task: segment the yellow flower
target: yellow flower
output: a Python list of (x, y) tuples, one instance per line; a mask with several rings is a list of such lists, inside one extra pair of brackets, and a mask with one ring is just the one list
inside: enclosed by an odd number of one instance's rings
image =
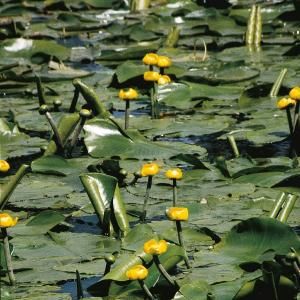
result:
[(174, 179), (178, 180), (182, 179), (183, 175), (182, 170), (179, 168), (172, 168), (174, 169), (169, 169), (165, 174), (165, 176), (169, 179)]
[(290, 98), (283, 98), (279, 100), (278, 99), (277, 106), (280, 109), (286, 109), (287, 107), (294, 106), (296, 103), (296, 101)]
[(158, 81), (158, 80), (160, 76), (161, 75), (157, 72), (153, 71), (148, 71), (144, 72), (144, 80), (147, 81)]
[(8, 162), (4, 160), (0, 160), (0, 172), (4, 172), (3, 173), (7, 172), (10, 168), (10, 166)]
[(166, 210), (166, 214), (169, 219), (169, 220), (176, 221), (187, 221), (189, 216), (189, 213), (187, 208), (183, 207), (171, 207)]
[(168, 247), (167, 242), (164, 240), (157, 241), (153, 239), (152, 239), (144, 243), (144, 252), (148, 254), (154, 255), (158, 255), (162, 254), (166, 252)]
[(130, 269), (126, 271), (126, 275), (129, 280), (141, 280), (145, 279), (148, 275), (148, 270), (142, 265), (137, 265), (130, 268)]
[(170, 83), (171, 81), (170, 77), (167, 75), (160, 75), (160, 76), (157, 82), (158, 82), (159, 85), (164, 85)]
[(16, 225), (18, 220), (18, 217), (16, 217), (14, 218), (7, 213), (0, 213), (0, 228), (5, 228), (12, 227)]
[(289, 96), (293, 99), (296, 100), (300, 100), (300, 87), (295, 87), (289, 92)]
[(171, 62), (170, 58), (169, 58), (166, 56), (159, 56), (157, 62), (157, 66), (162, 68), (166, 68), (171, 66), (172, 63)]
[(137, 91), (135, 89), (131, 88), (130, 87), (127, 91), (122, 89), (120, 90), (118, 95), (120, 99), (125, 100), (133, 100), (137, 99), (138, 95)]
[(153, 53), (147, 53), (143, 58), (143, 63), (147, 65), (155, 65), (157, 64), (158, 56), (157, 54)]
[(146, 163), (148, 164), (144, 164), (141, 169), (141, 174), (143, 177), (148, 176), (152, 176), (156, 175), (159, 171), (159, 166), (155, 163)]

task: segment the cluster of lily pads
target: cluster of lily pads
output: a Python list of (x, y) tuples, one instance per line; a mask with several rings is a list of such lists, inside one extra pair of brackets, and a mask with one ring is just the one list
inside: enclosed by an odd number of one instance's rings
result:
[[(43, 1), (0, 1), (1, 31), (0, 93), (2, 105), (0, 109), (0, 228), (0, 279), (1, 299), (63, 299), (97, 297), (113, 299), (232, 299), (294, 299), (299, 293), (299, 179), (299, 52), (299, 19), (292, 1), (260, 2), (254, 6), (246, 1), (186, 1), (117, 1), (113, 0)], [(277, 109), (274, 101), (288, 94), (285, 104)], [(167, 171), (164, 175), (158, 170), (162, 167)]]

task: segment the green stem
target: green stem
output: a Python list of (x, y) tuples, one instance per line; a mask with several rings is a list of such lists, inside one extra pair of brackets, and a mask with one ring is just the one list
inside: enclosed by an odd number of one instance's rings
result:
[(182, 230), (181, 221), (176, 221), (176, 226), (178, 237), (178, 239), (180, 246), (184, 249), (185, 253), (185, 260), (184, 258), (186, 266), (189, 270), (191, 267), (187, 256), (186, 249), (184, 243), (183, 235)]
[(177, 183), (176, 179), (173, 179), (173, 207), (176, 207), (177, 205)]
[(154, 118), (157, 119), (159, 118), (159, 108), (157, 96), (158, 92), (158, 86), (157, 82), (154, 82), (153, 86), (154, 96)]
[(235, 158), (239, 157), (240, 153), (239, 155), (239, 152), (235, 139), (233, 135), (228, 135), (227, 138), (232, 150), (234, 154)]
[(285, 69), (282, 69), (279, 75), (274, 83), (270, 92), (270, 97), (277, 97), (278, 93), (283, 81), (285, 76), (287, 72), (287, 68), (283, 68)]
[(267, 268), (263, 266), (262, 268), (263, 278), (264, 282), (269, 285), (269, 283), (272, 287), (274, 298), (271, 299), (278, 300), (279, 300), (278, 295), (277, 288), (273, 272), (268, 270)]
[(6, 261), (8, 275), (10, 282), (11, 285), (15, 285), (16, 282), (15, 277), (13, 271), (11, 256), (10, 252), (9, 243), (7, 232), (6, 228), (1, 228), (2, 236), (3, 234), (3, 239), (4, 253)]
[(77, 293), (77, 298), (78, 300), (84, 298), (83, 290), (82, 285), (81, 278), (80, 274), (78, 270), (76, 270), (76, 277)]
[(160, 74), (163, 75), (164, 75), (164, 68), (162, 67), (160, 67)]
[(58, 148), (60, 152), (61, 151), (63, 150), (63, 143), (58, 130), (52, 117), (50, 113), (48, 112), (46, 112), (45, 115), (53, 131), (54, 135), (54, 141), (55, 141), (57, 145), (57, 149)]
[(125, 130), (127, 130), (129, 126), (129, 110), (130, 104), (129, 100), (124, 101), (126, 102), (125, 113)]
[(80, 134), (84, 126), (86, 119), (87, 118), (81, 117), (80, 121), (76, 128), (75, 129), (74, 133), (71, 140), (68, 152), (69, 154), (70, 156), (72, 152), (72, 151), (76, 144)]
[(151, 118), (154, 119), (155, 117), (155, 102), (154, 95), (155, 91), (154, 93), (155, 86), (154, 88), (154, 83), (153, 81), (152, 86), (150, 89), (151, 106)]
[(293, 131), (295, 132), (297, 125), (298, 124), (300, 124), (299, 121), (299, 114), (300, 104), (300, 100), (297, 100), (296, 107), (295, 105), (294, 118)]
[(0, 210), (3, 210), (12, 193), (21, 179), (25, 174), (25, 173), (29, 167), (28, 165), (22, 164), (14, 176), (10, 178), (8, 182), (4, 184), (1, 190), (0, 195)]
[(145, 293), (147, 297), (151, 300), (155, 300), (155, 298), (150, 291), (143, 280), (138, 280), (139, 283), (141, 287)]
[(290, 195), (292, 194), (288, 195), (288, 199), (287, 199), (283, 208), (279, 216), (278, 220), (284, 223), (286, 222), (292, 210), (293, 209), (297, 199), (297, 196), (295, 195)]
[(144, 200), (143, 208), (142, 213), (140, 219), (143, 222), (145, 222), (147, 211), (147, 206), (150, 192), (152, 184), (152, 180), (153, 176), (148, 176), (147, 186), (145, 195)]
[(277, 218), (279, 213), (282, 208), (283, 205), (285, 201), (286, 194), (283, 191), (275, 201), (275, 205), (269, 216), (271, 218)]
[(172, 280), (172, 278), (163, 266), (160, 261), (158, 256), (157, 255), (153, 255), (153, 260), (162, 276), (172, 285), (177, 287), (177, 284), (173, 278)]
[(111, 268), (111, 263), (107, 262), (106, 263), (104, 272), (104, 276), (108, 273), (110, 272)]
[(75, 87), (74, 95), (70, 106), (69, 111), (71, 113), (75, 112), (76, 105), (79, 97), (79, 88)]
[(248, 21), (246, 35), (246, 44), (248, 45), (252, 45), (254, 42), (255, 29), (256, 13), (256, 5), (252, 5), (251, 11), (249, 16)]
[(261, 44), (262, 32), (262, 22), (261, 11), (261, 7), (258, 5), (256, 9), (256, 14), (255, 27), (254, 40), (254, 44), (258, 46)]
[(46, 103), (45, 99), (42, 85), (40, 77), (36, 75), (35, 77), (37, 88), (38, 97), (39, 101), (39, 106), (46, 104)]
[(290, 107), (287, 107), (286, 110), (288, 122), (290, 133), (291, 137), (293, 134), (293, 128), (294, 128), (292, 119), (291, 114)]

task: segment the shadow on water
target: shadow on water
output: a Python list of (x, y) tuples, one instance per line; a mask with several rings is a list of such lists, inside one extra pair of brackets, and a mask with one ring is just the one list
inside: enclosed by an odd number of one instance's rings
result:
[[(61, 289), (60, 292), (63, 293), (69, 293), (71, 296), (73, 300), (77, 300), (77, 284), (76, 279), (72, 280), (74, 281), (63, 282), (61, 285)], [(85, 297), (91, 297), (91, 293), (90, 295), (87, 291), (87, 289), (90, 285), (94, 284), (99, 281), (101, 277), (99, 276), (91, 276), (93, 277), (86, 278), (82, 278), (81, 280), (84, 296)], [(75, 277), (75, 273), (74, 276)]]
[[(188, 144), (198, 145), (206, 149), (208, 153), (208, 159), (211, 160), (218, 156), (223, 156), (227, 159), (233, 158), (233, 153), (227, 140), (221, 139), (217, 139), (226, 132), (220, 132), (218, 133), (199, 136), (192, 136), (180, 138), (159, 137), (155, 139), (159, 141), (178, 142), (182, 142)], [(277, 156), (290, 156), (290, 142), (287, 138), (285, 140), (278, 142), (263, 145), (259, 146), (245, 140), (241, 141), (236, 141), (239, 150), (241, 155), (245, 155), (250, 156), (253, 158), (276, 157)]]

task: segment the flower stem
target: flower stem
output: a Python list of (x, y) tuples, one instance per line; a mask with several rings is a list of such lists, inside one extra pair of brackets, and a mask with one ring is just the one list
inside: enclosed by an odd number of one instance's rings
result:
[(3, 185), (1, 190), (0, 197), (0, 210), (3, 210), (9, 198), (19, 182), (25, 174), (28, 169), (29, 169), (29, 165), (22, 164), (14, 176), (12, 176), (8, 182)]
[(70, 143), (69, 145), (68, 154), (71, 155), (72, 151), (76, 144), (78, 140), (80, 134), (84, 126), (86, 119), (87, 118), (81, 117), (79, 124), (76, 126)]
[(155, 300), (155, 298), (150, 291), (143, 280), (138, 280), (139, 283), (141, 287), (145, 293), (148, 298), (152, 300)]
[(297, 126), (297, 124), (300, 124), (299, 116), (300, 102), (300, 101), (297, 101), (295, 108), (294, 115), (294, 121), (293, 128), (294, 132)]
[(84, 298), (83, 290), (82, 285), (81, 278), (80, 274), (78, 270), (76, 270), (76, 277), (77, 293), (77, 299), (81, 299)]
[(151, 118), (154, 119), (155, 117), (155, 102), (154, 95), (155, 97), (154, 93), (155, 94), (154, 88), (155, 90), (154, 84), (155, 84), (153, 81), (152, 86), (150, 89), (151, 106)]
[(180, 221), (176, 221), (176, 227), (178, 236), (178, 240), (180, 245), (184, 250), (186, 255), (184, 260), (185, 260), (186, 267), (189, 269), (191, 268), (189, 261), (187, 257), (186, 249), (184, 243), (183, 237), (182, 230), (181, 222)]
[(277, 97), (278, 93), (283, 81), (285, 76), (287, 72), (287, 68), (283, 68), (277, 78), (273, 85), (271, 90), (270, 93), (270, 97)]
[(79, 88), (75, 87), (74, 95), (70, 106), (69, 111), (71, 113), (75, 112), (76, 105), (79, 97)]
[(287, 220), (291, 212), (294, 207), (298, 197), (295, 195), (289, 194), (279, 215), (278, 218), (279, 221), (284, 223), (288, 221)]
[(50, 112), (46, 112), (45, 115), (53, 131), (54, 135), (54, 139), (57, 145), (57, 148), (60, 150), (58, 151), (63, 151), (63, 143), (60, 136), (59, 132), (51, 115)]
[(157, 82), (154, 82), (153, 86), (154, 96), (154, 118), (157, 119), (159, 118), (159, 109), (157, 96), (158, 90), (158, 86)]
[(10, 282), (11, 285), (15, 285), (16, 282), (15, 277), (13, 271), (11, 256), (10, 252), (9, 243), (7, 232), (6, 228), (1, 228), (2, 236), (3, 234), (3, 239), (4, 253), (6, 261), (8, 275)]
[(176, 207), (177, 205), (177, 183), (176, 179), (173, 179), (173, 207)]
[(130, 104), (129, 100), (124, 101), (126, 102), (125, 113), (125, 130), (127, 130), (129, 126), (129, 110)]
[(228, 135), (227, 138), (230, 145), (234, 154), (235, 158), (239, 157), (240, 153), (239, 155), (239, 152), (235, 139), (233, 135)]
[(293, 134), (293, 128), (294, 128), (292, 119), (291, 114), (290, 107), (287, 107), (286, 110), (288, 122), (290, 133), (292, 137)]
[(277, 218), (283, 206), (285, 201), (286, 201), (286, 195), (283, 191), (275, 201), (275, 205), (269, 216), (271, 218)]
[(143, 222), (145, 222), (147, 211), (147, 207), (150, 191), (152, 184), (152, 177), (154, 176), (148, 176), (147, 186), (145, 195), (144, 200), (143, 208), (142, 213), (140, 219)]
[(158, 256), (157, 255), (153, 255), (153, 260), (162, 276), (172, 285), (177, 287), (177, 284), (173, 278), (172, 280), (172, 278), (163, 266), (160, 261)]

